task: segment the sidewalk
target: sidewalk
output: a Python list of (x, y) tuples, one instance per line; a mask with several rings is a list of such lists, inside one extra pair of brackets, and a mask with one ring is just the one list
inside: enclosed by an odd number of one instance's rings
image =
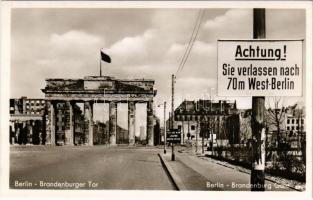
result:
[[(179, 190), (192, 190), (215, 191), (250, 191), (250, 174), (238, 171), (234, 169), (211, 162), (207, 160), (201, 159), (193, 155), (189, 155), (185, 153), (175, 153), (176, 157), (176, 161), (171, 161), (171, 151), (166, 154), (160, 153), (159, 155), (164, 163), (177, 186)], [(287, 187), (271, 181), (265, 181), (265, 189), (268, 191), (296, 191)]]

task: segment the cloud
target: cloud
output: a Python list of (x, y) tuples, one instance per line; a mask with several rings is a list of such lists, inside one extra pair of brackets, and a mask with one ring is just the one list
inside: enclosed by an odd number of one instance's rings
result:
[(252, 10), (248, 9), (230, 9), (223, 15), (218, 16), (213, 19), (214, 20), (209, 20), (205, 22), (204, 27), (208, 29), (219, 29), (223, 28), (224, 29), (228, 27), (224, 25), (235, 26), (237, 26), (238, 22), (241, 22), (243, 25), (246, 21), (246, 23), (251, 20), (251, 16)]
[(252, 9), (229, 9), (231, 10), (226, 11), (224, 15), (220, 15), (215, 17), (214, 19), (210, 19), (204, 22), (204, 27), (205, 31), (209, 34), (211, 38), (223, 39), (228, 38), (244, 38), (248, 39), (251, 38), (252, 34)]
[[(170, 93), (171, 75), (177, 71), (183, 55), (188, 44), (199, 9), (44, 9), (22, 9), (12, 13), (12, 66), (11, 71), (12, 97), (18, 97), (24, 95), (36, 97), (43, 95), (40, 89), (45, 85), (44, 78), (80, 78), (87, 76), (99, 74), (100, 49), (105, 47), (104, 51), (111, 56), (112, 64), (102, 63), (103, 74), (120, 78), (150, 78), (155, 80), (155, 88), (159, 91), (155, 99), (156, 104), (170, 99)], [(252, 39), (252, 9), (207, 9), (196, 41), (183, 70), (178, 75), (176, 91), (177, 97), (189, 93), (191, 97), (200, 98), (204, 90), (210, 87), (216, 87), (217, 81), (217, 71), (216, 44), (218, 39)], [(283, 10), (277, 9), (267, 11), (267, 37), (294, 37), (303, 36), (305, 32), (305, 12), (301, 10), (289, 9)], [(25, 34), (29, 36), (25, 40)]]
[(87, 60), (94, 57), (95, 55), (99, 56), (101, 47), (105, 45), (104, 39), (92, 34), (81, 31), (73, 30), (68, 31), (62, 34), (51, 34), (48, 41), (49, 55), (50, 58), (55, 58), (59, 60), (66, 61), (72, 60), (77, 61), (83, 62), (85, 58)]
[[(82, 75), (83, 73), (87, 74), (92, 69), (98, 71), (96, 66), (100, 59), (100, 51), (101, 47), (105, 44), (104, 38), (101, 38), (93, 34), (82, 31), (74, 30), (70, 30), (62, 34), (51, 34), (48, 41), (47, 45), (49, 50), (39, 61), (42, 62), (46, 62), (48, 67), (52, 70), (56, 70), (54, 74), (61, 76), (66, 72), (76, 71), (76, 73), (66, 73), (71, 77), (77, 77), (77, 72)], [(56, 69), (55, 66), (60, 66)], [(45, 58), (48, 61), (44, 61)]]
[(151, 21), (152, 26), (159, 30), (158, 35), (162, 43), (168, 44), (173, 42), (173, 38), (177, 43), (184, 43), (188, 40), (193, 29), (194, 24), (196, 20), (198, 12), (198, 9), (158, 9), (154, 14)]
[(96, 44), (103, 43), (103, 38), (100, 38), (94, 35), (86, 33), (81, 31), (75, 30), (71, 30), (62, 34), (55, 34), (55, 33), (50, 36), (50, 45), (51, 45), (57, 49), (63, 50), (67, 50), (89, 46), (92, 46)]
[(109, 48), (104, 50), (107, 52), (111, 55), (111, 57), (116, 59), (116, 65), (121, 65), (139, 63), (144, 61), (147, 57), (149, 53), (147, 47), (148, 47), (147, 43), (151, 38), (153, 39), (152, 33), (148, 30), (143, 33), (143, 34), (132, 37), (126, 37), (120, 40), (119, 40), (113, 44)]
[[(52, 33), (48, 35), (38, 35), (38, 38), (31, 37), (27, 40), (19, 38), (14, 38), (14, 42), (12, 54), (13, 58), (12, 62), (11, 79), (12, 92), (12, 96), (16, 97), (23, 96), (42, 97), (43, 93), (39, 90), (45, 86), (45, 78), (80, 78), (87, 75), (98, 74), (99, 69), (100, 49), (104, 43), (104, 39), (87, 32), (75, 30), (70, 30), (63, 33)], [(34, 88), (34, 90), (29, 91), (29, 88)], [(20, 73), (22, 69), (24, 73)]]
[[(214, 53), (216, 48), (214, 44), (202, 41), (195, 41), (194, 43), (191, 51), (193, 55), (210, 55), (213, 53)], [(182, 57), (188, 45), (187, 43), (182, 44), (178, 43), (173, 43), (169, 48), (167, 52), (168, 57), (173, 56), (180, 56)]]

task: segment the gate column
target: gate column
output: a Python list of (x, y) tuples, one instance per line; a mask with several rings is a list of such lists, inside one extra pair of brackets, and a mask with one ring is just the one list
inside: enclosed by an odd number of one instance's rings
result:
[(32, 144), (33, 144), (34, 140), (33, 142), (33, 136), (34, 138), (33, 133), (33, 120), (30, 120), (29, 123), (29, 137), (27, 137), (27, 143)]
[(68, 101), (69, 102), (65, 102), (67, 103), (67, 107), (69, 108), (69, 126), (67, 130), (65, 132), (65, 144), (68, 145), (74, 145), (74, 102)]
[(87, 111), (88, 127), (88, 144), (89, 146), (93, 146), (93, 103), (88, 101), (86, 101), (85, 103), (86, 113)]
[(135, 117), (136, 109), (136, 105), (134, 101), (130, 101), (129, 103), (128, 101), (128, 127), (129, 141), (129, 145), (134, 145), (135, 143)]
[(48, 122), (46, 128), (46, 144), (51, 145), (55, 145), (55, 117), (56, 119), (55, 112), (55, 102), (49, 101), (47, 101), (48, 116), (49, 120), (47, 120)]
[(109, 104), (109, 129), (110, 145), (116, 145), (116, 141), (117, 125), (117, 102), (115, 101), (110, 101)]
[(153, 113), (154, 115), (153, 106), (153, 101), (151, 100), (147, 102), (147, 142), (149, 146), (153, 146), (154, 144), (154, 118)]

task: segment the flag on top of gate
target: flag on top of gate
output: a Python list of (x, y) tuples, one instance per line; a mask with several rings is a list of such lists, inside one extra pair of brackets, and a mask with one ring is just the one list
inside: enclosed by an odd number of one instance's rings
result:
[(102, 49), (101, 51), (101, 60), (105, 62), (111, 63), (111, 58), (106, 54), (102, 52)]

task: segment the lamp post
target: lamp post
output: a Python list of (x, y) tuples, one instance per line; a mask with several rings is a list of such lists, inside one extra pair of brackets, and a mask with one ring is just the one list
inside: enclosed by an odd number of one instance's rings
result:
[(164, 109), (164, 154), (166, 154), (166, 102), (165, 100), (163, 104), (160, 104), (157, 106), (160, 107), (162, 105), (163, 105)]

